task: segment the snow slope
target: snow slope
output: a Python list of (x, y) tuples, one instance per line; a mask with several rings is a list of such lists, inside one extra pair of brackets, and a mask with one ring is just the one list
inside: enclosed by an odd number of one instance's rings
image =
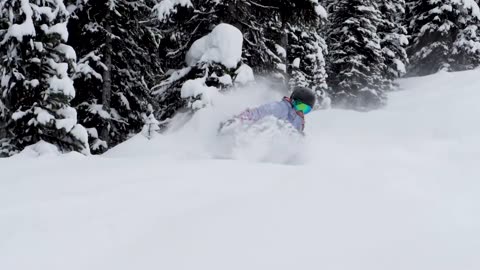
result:
[(105, 269), (232, 270), (240, 269), (411, 270), (480, 270), (480, 127), (478, 123), (480, 93), (479, 70), (460, 73), (441, 73), (431, 76), (400, 81), (403, 91), (392, 93), (388, 107), (382, 110), (366, 113), (335, 110), (315, 112), (307, 116), (307, 140), (301, 150), (303, 163), (299, 165), (257, 161), (259, 149), (254, 148), (237, 160), (212, 159), (212, 130), (220, 120), (244, 107), (279, 98), (279, 93), (253, 90), (249, 95), (235, 93), (218, 101), (214, 109), (204, 110), (188, 121), (186, 116), (179, 116), (170, 132), (151, 141), (137, 136), (100, 157), (86, 157), (76, 154), (31, 158), (32, 152), (0, 161), (0, 269), (70, 269)]

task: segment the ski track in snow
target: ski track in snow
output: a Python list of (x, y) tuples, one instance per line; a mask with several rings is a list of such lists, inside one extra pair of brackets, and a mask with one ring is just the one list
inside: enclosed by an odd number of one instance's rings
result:
[(187, 117), (179, 115), (171, 132), (150, 141), (138, 136), (99, 157), (86, 157), (76, 154), (35, 158), (21, 156), (0, 160), (0, 269), (16, 270), (31, 269), (95, 269), (242, 270), (247, 269), (406, 270), (480, 270), (480, 127), (476, 118), (480, 113), (479, 70), (457, 73), (441, 73), (427, 77), (401, 80), (402, 90), (391, 94), (389, 105), (384, 109), (367, 113), (336, 110), (314, 112), (307, 116), (306, 147), (301, 148), (305, 162), (299, 165), (255, 161), (257, 152), (240, 160), (213, 159), (209, 150), (217, 123), (245, 107), (280, 98), (280, 94), (256, 90), (248, 95), (237, 93), (218, 101), (214, 109), (201, 111), (187, 122)]

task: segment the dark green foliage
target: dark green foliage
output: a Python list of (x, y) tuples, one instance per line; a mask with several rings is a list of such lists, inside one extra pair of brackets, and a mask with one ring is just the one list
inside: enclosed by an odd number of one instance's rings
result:
[(408, 50), (410, 59), (409, 75), (426, 75), (434, 73), (440, 70), (452, 71), (470, 69), (480, 64), (480, 39), (478, 33), (478, 28), (480, 24), (480, 19), (474, 14), (471, 6), (462, 1), (444, 0), (439, 1), (409, 1), (410, 12), (409, 16), (409, 32), (411, 36), (411, 45)]
[(71, 40), (71, 44), (76, 50), (80, 60), (75, 79), (75, 86), (79, 94), (74, 102), (78, 109), (82, 124), (88, 128), (91, 139), (92, 149), (96, 152), (101, 152), (123, 141), (133, 134), (138, 133), (144, 125), (144, 115), (147, 111), (149, 105), (158, 108), (156, 100), (151, 98), (150, 89), (162, 73), (159, 53), (160, 35), (155, 26), (150, 21), (153, 4), (147, 1), (116, 1), (114, 6), (109, 6), (107, 0), (102, 1), (89, 1), (75, 12), (76, 18), (70, 25), (70, 30), (74, 34)]
[(315, 90), (319, 90), (323, 91), (327, 90), (327, 85), (326, 80), (327, 76), (325, 68), (325, 57), (327, 50), (327, 44), (317, 31), (316, 27), (307, 27), (289, 26), (289, 44), (287, 54), (288, 58), (290, 79), (289, 83), (291, 89), (295, 86), (303, 86)]
[(378, 34), (381, 41), (380, 43), (382, 48), (383, 56), (385, 59), (385, 66), (383, 86), (385, 90), (390, 90), (394, 89), (394, 81), (402, 76), (406, 73), (406, 69), (408, 62), (408, 58), (406, 50), (408, 43), (407, 29), (403, 25), (403, 21), (405, 17), (405, 10), (406, 6), (404, 0), (386, 0), (379, 2), (379, 10), (382, 16), (381, 21), (378, 27)]
[[(459, 28), (454, 44), (453, 42), (452, 56), (453, 60), (451, 64), (451, 69), (457, 71), (474, 69), (480, 65), (480, 18), (480, 14), (476, 14), (473, 10), (476, 7), (464, 7), (460, 8), (461, 16), (459, 16), (457, 24)], [(478, 6), (480, 0), (474, 1)]]
[(352, 108), (360, 110), (366, 110), (379, 107), (384, 104), (386, 97), (382, 88), (383, 74), (385, 70), (385, 61), (380, 44), (380, 39), (377, 33), (377, 29), (381, 20), (381, 16), (374, 1), (348, 0), (339, 0), (335, 7), (335, 11), (330, 18), (330, 26), (328, 39), (330, 48), (329, 55), (330, 62), (328, 83), (332, 90), (334, 105), (342, 107)]
[[(456, 35), (456, 24), (455, 26), (456, 17), (453, 10), (441, 9), (444, 4), (446, 4), (446, 0), (436, 1), (438, 2), (422, 1), (412, 1), (413, 3), (410, 16), (412, 20), (410, 22), (409, 28), (412, 38), (411, 46), (409, 48), (410, 62), (409, 75), (426, 75), (434, 73), (442, 69), (449, 69), (450, 63), (450, 51)], [(432, 10), (437, 11), (439, 12), (432, 12)]]
[[(75, 56), (71, 53), (72, 49), (64, 44), (68, 36), (65, 27), (69, 15), (63, 3), (56, 2), (34, 1), (40, 8), (34, 8), (33, 3), (21, 5), (20, 1), (3, 1), (2, 5), (1, 22), (2, 27), (9, 27), (8, 31), (4, 28), (1, 32), (0, 54), (2, 81), (0, 88), (0, 116), (4, 131), (5, 137), (2, 141), (3, 154), (13, 153), (42, 140), (55, 145), (62, 151), (72, 151), (89, 152), (86, 140), (86, 132), (82, 126), (76, 124), (76, 111), (68, 105), (75, 95), (71, 76), (75, 62)], [(57, 9), (56, 14), (50, 11)]]

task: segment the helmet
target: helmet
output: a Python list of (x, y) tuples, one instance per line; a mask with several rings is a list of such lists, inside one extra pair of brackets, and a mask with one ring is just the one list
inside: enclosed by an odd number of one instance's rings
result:
[(290, 97), (291, 100), (295, 100), (300, 101), (308, 105), (313, 108), (315, 104), (316, 100), (316, 98), (314, 92), (308, 88), (304, 87), (296, 86)]

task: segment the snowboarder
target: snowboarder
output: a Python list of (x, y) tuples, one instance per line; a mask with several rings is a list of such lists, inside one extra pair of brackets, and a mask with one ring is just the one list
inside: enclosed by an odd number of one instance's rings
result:
[(246, 110), (232, 119), (221, 124), (220, 129), (238, 120), (242, 122), (251, 122), (253, 123), (267, 116), (273, 116), (281, 120), (287, 121), (301, 133), (303, 133), (304, 127), (304, 115), (308, 114), (311, 111), (315, 104), (316, 98), (312, 90), (305, 87), (295, 87), (290, 97), (285, 97), (280, 101), (266, 104), (256, 108)]

